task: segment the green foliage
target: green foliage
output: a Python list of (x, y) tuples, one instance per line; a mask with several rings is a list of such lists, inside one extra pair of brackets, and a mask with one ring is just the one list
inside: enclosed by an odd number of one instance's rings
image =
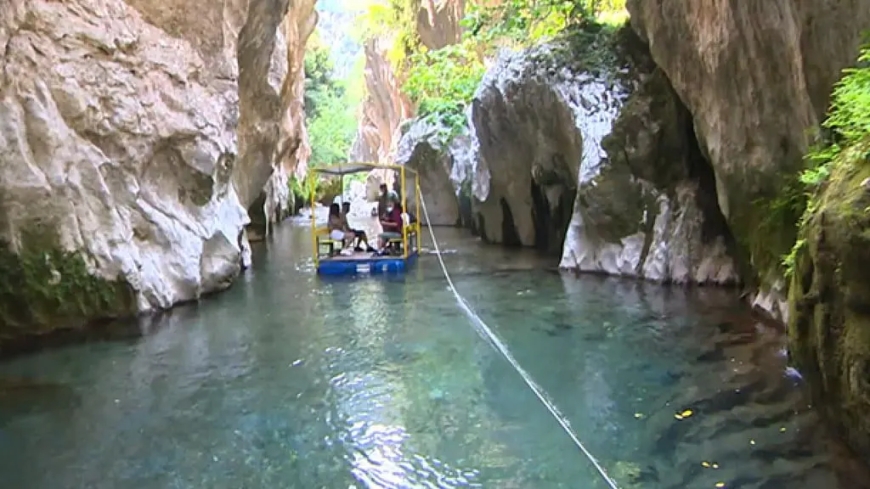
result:
[(473, 43), (466, 41), (460, 44), (432, 51), (423, 51), (413, 54), (410, 58), (410, 67), (403, 89), (417, 106), (417, 116), (440, 122), (451, 130), (450, 137), (466, 126), (465, 110), (484, 74), (486, 68), (471, 47)]
[(844, 71), (844, 76), (834, 89), (830, 113), (823, 126), (835, 132), (841, 138), (840, 145), (849, 145), (858, 141), (870, 133), (870, 45), (866, 45), (861, 51), (858, 61), (858, 66)]
[(796, 174), (784, 178), (775, 194), (767, 198), (759, 199), (753, 202), (753, 214), (758, 219), (740, 234), (748, 235), (748, 248), (754, 270), (763, 277), (780, 275), (786, 271), (782, 257), (792, 246), (797, 236), (797, 223), (806, 206), (806, 193)]
[(844, 149), (862, 140), (870, 131), (870, 43), (861, 49), (856, 67), (843, 70), (844, 77), (834, 86), (830, 108), (827, 119), (821, 124), (827, 135), (811, 148), (807, 156), (809, 167), (800, 178), (815, 191), (830, 174), (829, 166)]
[(105, 280), (92, 275), (80, 254), (62, 251), (56, 244), (57, 238), (52, 230), (35, 231), (22, 233), (20, 253), (13, 252), (8, 242), (0, 241), (0, 273), (5, 278), (0, 285), (0, 337), (10, 335), (6, 328), (35, 328), (30, 330), (11, 333), (12, 336), (34, 334), (53, 329), (78, 326), (87, 321), (132, 313), (135, 300), (132, 289), (125, 283)]
[[(870, 155), (858, 154), (870, 135), (870, 44), (861, 49), (856, 67), (845, 69), (843, 78), (835, 85), (827, 119), (822, 124), (826, 136), (809, 150), (806, 160), (807, 167), (800, 174), (799, 181), (802, 186), (800, 195), (793, 200), (801, 205), (801, 216), (797, 225), (798, 229), (805, 229), (811, 218), (818, 210), (820, 203), (820, 195), (827, 185), (836, 165), (870, 165)], [(797, 256), (806, 245), (805, 239), (796, 239), (789, 253), (783, 256), (782, 264), (788, 277), (793, 274)]]
[(388, 51), (388, 56), (402, 84), (402, 89), (416, 105), (418, 116), (440, 123), (447, 128), (446, 139), (452, 137), (466, 126), (465, 112), (485, 71), (484, 59), (492, 56), (500, 46), (522, 47), (552, 38), (569, 29), (582, 25), (600, 13), (624, 11), (625, 0), (507, 0), (497, 5), (488, 5), (489, 2), (466, 1), (466, 16), (461, 23), (464, 30), (461, 43), (430, 51), (422, 45), (416, 31), (416, 14), (420, 8), (421, 0), (388, 0), (369, 3), (359, 28), (360, 34), (364, 39), (386, 39), (392, 43)]
[(320, 40), (319, 36), (315, 33), (308, 42), (306, 54), (304, 59), (305, 81), (304, 105), (307, 118), (313, 118), (320, 114), (323, 104), (331, 98), (341, 98), (344, 94), (344, 88), (340, 82), (334, 79), (333, 75), (334, 67), (329, 49)]
[(321, 110), (319, 114), (308, 120), (309, 141), (312, 149), (309, 165), (313, 167), (327, 166), (345, 162), (356, 132), (356, 120), (354, 108), (348, 105), (344, 97), (330, 96), (321, 101)]
[(308, 165), (315, 167), (335, 164), (346, 161), (356, 130), (356, 104), (351, 99), (351, 93), (345, 87), (344, 83), (334, 78), (330, 52), (319, 40), (318, 36), (313, 36), (306, 54), (305, 63), (306, 80), (305, 99), (306, 120), (312, 152)]
[(526, 46), (554, 38), (565, 30), (582, 25), (587, 22), (604, 17), (624, 20), (625, 0), (507, 0), (495, 5), (482, 5), (478, 2), (472, 2), (468, 7), (468, 13), (462, 25), (476, 37), (486, 42), (501, 44), (507, 41), (520, 46)]
[(355, 35), (363, 42), (375, 39), (387, 39), (392, 41), (386, 57), (397, 67), (402, 66), (407, 57), (418, 50), (421, 44), (416, 29), (416, 14), (421, 6), (421, 0), (368, 0), (366, 5), (365, 14), (360, 17)]

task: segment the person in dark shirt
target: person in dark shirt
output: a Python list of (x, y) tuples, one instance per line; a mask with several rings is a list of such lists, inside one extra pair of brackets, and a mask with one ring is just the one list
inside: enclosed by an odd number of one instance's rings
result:
[(345, 232), (352, 233), (355, 238), (355, 251), (359, 252), (363, 251), (363, 244), (368, 252), (376, 251), (369, 245), (367, 235), (365, 231), (351, 228), (348, 222), (348, 216), (350, 212), (350, 202), (346, 201), (342, 203), (341, 219)]
[(379, 252), (383, 253), (389, 240), (392, 239), (401, 238), (402, 234), (402, 211), (401, 206), (395, 194), (390, 194), (386, 207), (384, 216), (382, 217), (381, 224), (383, 228), (383, 232), (379, 236), (379, 242), (378, 244)]

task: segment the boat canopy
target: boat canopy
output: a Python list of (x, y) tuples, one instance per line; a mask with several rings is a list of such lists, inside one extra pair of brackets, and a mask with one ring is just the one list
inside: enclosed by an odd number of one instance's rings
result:
[[(353, 274), (366, 271), (379, 273), (389, 271), (404, 271), (407, 264), (419, 254), (419, 245), (418, 238), (421, 234), (421, 224), (418, 218), (413, 220), (407, 211), (403, 212), (401, 231), (398, 236), (388, 238), (388, 243), (401, 246), (402, 256), (373, 256), (369, 253), (354, 252), (349, 256), (335, 254), (336, 245), (344, 250), (346, 239), (337, 240), (332, 239), (327, 226), (318, 226), (316, 214), (313, 210), (316, 204), (316, 192), (310, 192), (311, 220), (311, 231), (314, 263), (318, 273), (331, 274)], [(343, 191), (345, 176), (380, 169), (398, 172), (402, 210), (407, 210), (409, 196), (414, 199), (417, 209), (420, 208), (420, 185), (418, 172), (403, 165), (360, 162), (348, 162), (340, 164), (321, 167), (309, 168), (308, 175), (312, 188), (318, 175), (331, 175), (339, 178)], [(326, 248), (326, 252), (322, 253), (321, 248)]]
[(403, 165), (396, 165), (360, 162), (351, 162), (321, 167), (310, 168), (309, 172), (337, 176), (342, 176), (375, 170), (377, 169), (400, 170), (416, 175), (416, 171)]

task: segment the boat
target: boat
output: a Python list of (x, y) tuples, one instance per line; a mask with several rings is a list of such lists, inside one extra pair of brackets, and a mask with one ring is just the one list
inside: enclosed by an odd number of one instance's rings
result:
[(332, 240), (326, 225), (318, 226), (315, 213), (316, 197), (313, 191), (311, 197), (311, 229), (314, 263), (317, 273), (323, 275), (346, 275), (392, 273), (403, 273), (416, 262), (419, 255), (419, 238), (421, 234), (421, 224), (418, 219), (412, 219), (408, 213), (406, 183), (412, 178), (416, 208), (420, 209), (419, 176), (415, 170), (399, 165), (368, 163), (344, 163), (342, 164), (309, 169), (310, 188), (316, 188), (314, 184), (319, 176), (326, 175), (341, 178), (341, 190), (344, 190), (344, 176), (380, 169), (395, 171), (399, 175), (403, 225), (401, 237), (388, 240), (388, 246), (393, 252), (382, 256), (368, 251), (357, 252), (339, 240)]

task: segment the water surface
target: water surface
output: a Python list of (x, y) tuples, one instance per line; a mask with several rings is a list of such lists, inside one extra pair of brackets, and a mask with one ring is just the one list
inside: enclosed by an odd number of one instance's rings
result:
[[(449, 293), (434, 257), (424, 257), (406, 276), (325, 280), (312, 275), (307, 229), (284, 225), (269, 244), (256, 249), (256, 265), (228, 292), (140, 324), (144, 336), (69, 345), (11, 359), (0, 365), (6, 387), (0, 388), (0, 470), (4, 488), (331, 488), (604, 488), (601, 479), (508, 363), (474, 332)], [(525, 253), (486, 247), (451, 230), (438, 230), (458, 289), (510, 347), (517, 359), (551, 397), (586, 444), (624, 488), (673, 489), (714, 487), (720, 481), (730, 488), (847, 489), (858, 487), (844, 457), (822, 428), (798, 379), (787, 371), (781, 334), (753, 320), (731, 292), (713, 289), (692, 290), (555, 272), (554, 264)], [(693, 413), (681, 420), (674, 417), (687, 409)]]

